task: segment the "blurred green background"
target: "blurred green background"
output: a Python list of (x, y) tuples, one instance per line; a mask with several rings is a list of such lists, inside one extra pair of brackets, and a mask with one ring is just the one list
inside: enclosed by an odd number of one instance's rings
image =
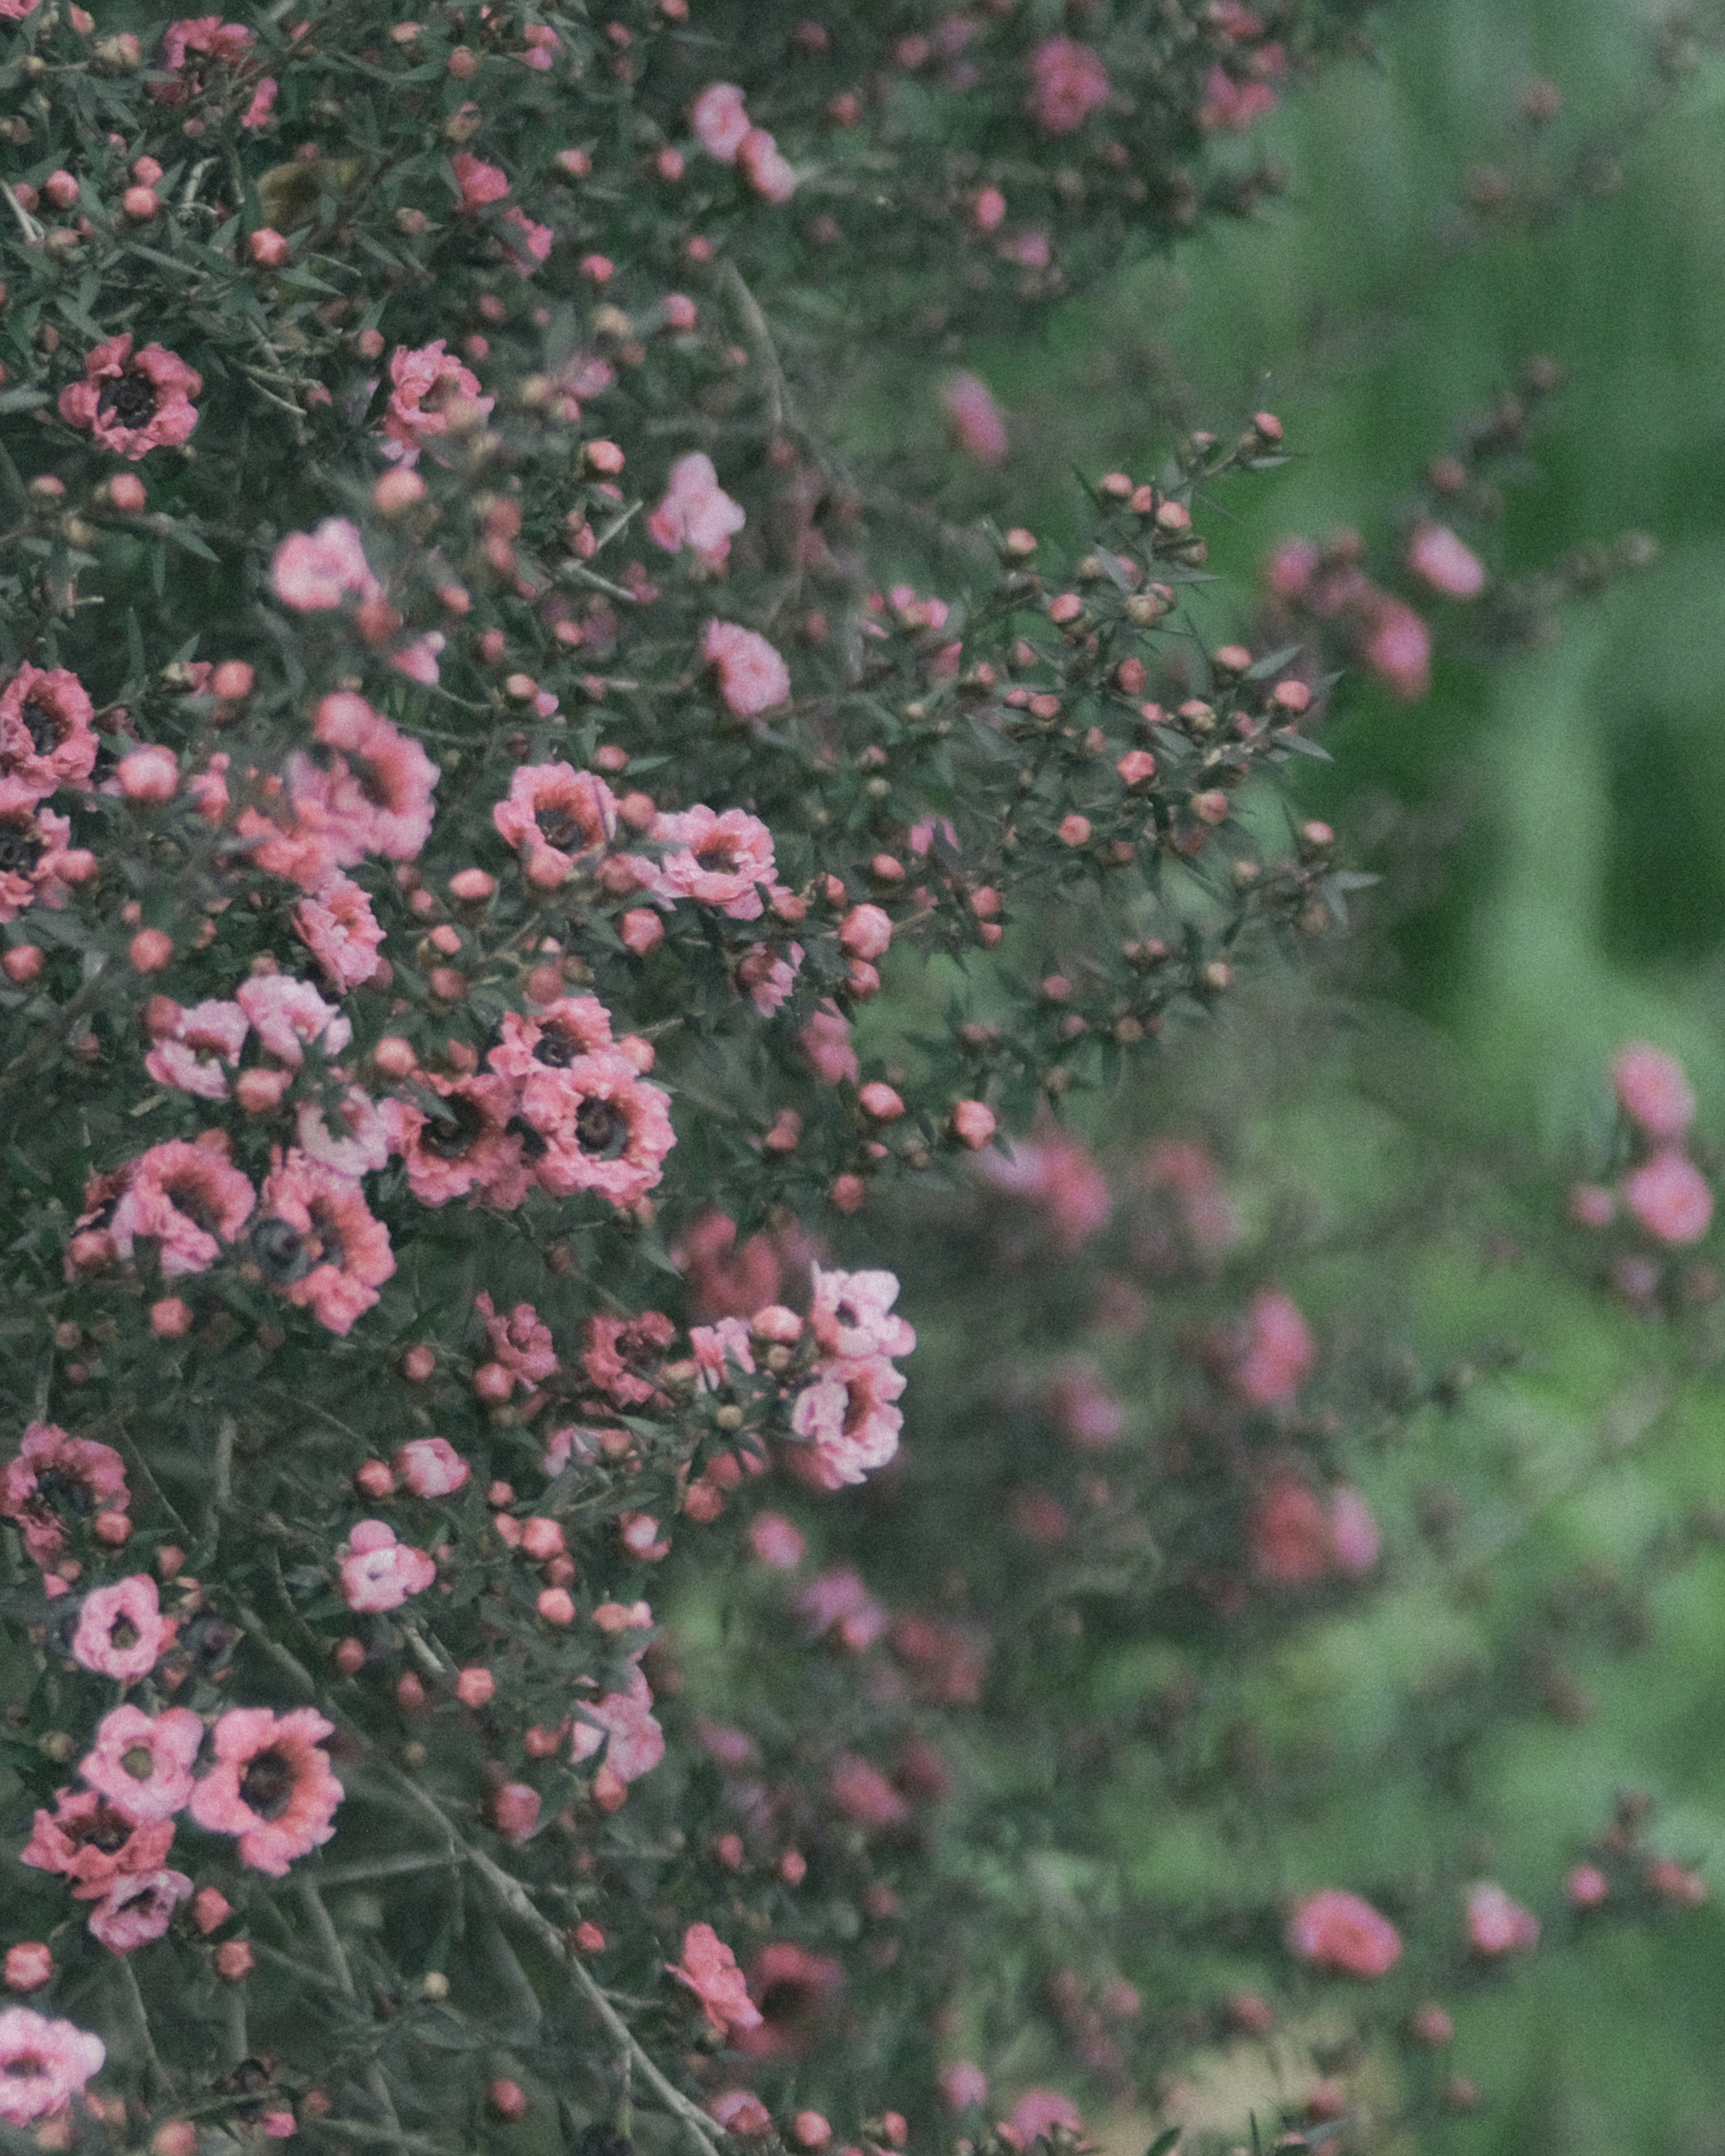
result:
[[(1653, 112), (1655, 12), (1625, 0), (1415, 0), (1384, 13), (1381, 64), (1348, 64), (1296, 95), (1253, 139), (1287, 166), (1289, 192), (1244, 225), (1209, 228), (1169, 261), (1132, 269), (1106, 301), (1066, 310), (1042, 345), (972, 355), (1013, 414), (1049, 528), (1070, 513), (1069, 465), (1153, 471), (1177, 420), (1224, 426), (1265, 403), (1281, 415), (1299, 458), (1269, 481), (1232, 487), (1211, 519), (1217, 640), (1243, 621), (1258, 559), (1278, 536), (1356, 524), (1382, 543), (1426, 464), (1540, 352), (1567, 371), (1486, 552), (1510, 575), (1635, 526), (1659, 540), (1658, 566), (1563, 613), (1557, 641), (1503, 665), (1440, 661), (1434, 695), (1411, 709), (1357, 683), (1327, 738), (1338, 761), (1312, 794), (1361, 848), (1420, 857), (1385, 886), (1363, 987), (1386, 1015), (1368, 1034), (1395, 1045), (1397, 1116), (1563, 1159), (1604, 1134), (1603, 1060), (1625, 1038), (1647, 1037), (1686, 1057), (1712, 1132), (1725, 1128), (1725, 65), (1706, 54)], [(1659, 1800), (1658, 1846), (1706, 1869), (1715, 1904), (1657, 1933), (1600, 1927), (1459, 2002), (1457, 2061), (1486, 2091), (1483, 2108), (1420, 2143), (1476, 2152), (1725, 2152), (1725, 1561), (1710, 1553), (1668, 1572), (1649, 1556), (1693, 1502), (1725, 1499), (1725, 1389), (1703, 1371), (1675, 1380), (1632, 1445), (1612, 1435), (1638, 1419), (1649, 1333), (1533, 1265), (1501, 1270), (1447, 1259), (1418, 1280), (1406, 1312), (1421, 1353), (1435, 1360), (1512, 1337), (1522, 1365), (1426, 1438), (1464, 1481), (1474, 1464), (1519, 1460), (1533, 1522), (1497, 1555), (1483, 1609), (1463, 1618), (1430, 1580), (1407, 1575), (1375, 1613), (1306, 1638), (1272, 1679), (1304, 1713), (1358, 1741), (1360, 1789), (1291, 1860), (1317, 1881), (1415, 1860), (1420, 1823), (1387, 1810), (1371, 1762), (1386, 1718), (1455, 1627), (1461, 1656), (1508, 1636), (1558, 1579), (1590, 1568), (1625, 1586), (1645, 1620), (1642, 1644), (1578, 1635), (1565, 1663), (1595, 1702), (1592, 1720), (1510, 1722), (1485, 1748), (1467, 1801), (1484, 1865), (1544, 1908), (1553, 1942), (1566, 1933), (1554, 1892), (1572, 1853), (1631, 1785)], [(1373, 1185), (1359, 1063), (1292, 1123), (1265, 1122), (1258, 1144), (1300, 1163), (1318, 1189)], [(1163, 1815), (1153, 1832), (1123, 1789), (1121, 1839), (1141, 1867), (1226, 1865)], [(1481, 167), (1553, 198), (1544, 215), (1488, 226), (1461, 207)], [(1562, 116), (1536, 127), (1519, 104), (1535, 76), (1563, 92)], [(1584, 167), (1584, 188), (1548, 183)]]

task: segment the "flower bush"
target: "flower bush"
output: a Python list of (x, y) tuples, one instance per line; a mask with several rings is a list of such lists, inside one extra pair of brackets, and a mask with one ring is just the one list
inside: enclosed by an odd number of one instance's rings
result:
[[(958, 2118), (973, 2149), (1073, 2141), (1081, 2110), (1025, 2062), (1117, 2096), (1175, 2056), (1196, 1996), (1152, 1902), (1101, 1912), (1049, 1824), (1110, 1740), (1082, 1656), (1090, 1606), (1168, 1651), (1160, 1755), (1177, 1776), (1199, 1679), (1373, 1585), (1387, 1546), (1353, 1460), (1378, 1405), (1311, 1406), (1334, 1366), (1209, 1147), (1170, 1130), (1126, 1161), (1096, 1154), (1055, 1113), (1326, 937), (1363, 879), (1294, 791), (1346, 661), (1416, 698), (1429, 682), (1431, 598), (1478, 607), (1501, 644), (1565, 584), (1506, 593), (1434, 506), (1396, 561), (1293, 541), (1266, 566), (1263, 617), (1217, 647), (1193, 615), (1207, 505), (1285, 454), (1272, 413), (1188, 437), (1154, 475), (1094, 475), (1072, 550), (1015, 526), (918, 552), (920, 502), (854, 471), (829, 426), (856, 326), (907, 371), (1271, 184), (1230, 141), (1358, 28), (1351, 5), (1163, 5), (798, 10), (716, 0), (393, 15), (364, 1), (131, 30), (51, 1), (6, 8), (0, 118), (18, 159), (4, 245), (0, 1092), (8, 1117), (6, 1568), (9, 1988), (42, 2004), (0, 2014), (0, 2119), (45, 2146), (148, 2146), (162, 2156), (300, 2132), (400, 2148), (747, 2141), (898, 2149)], [(1273, 1950), (1296, 1998), (1313, 1972), (1389, 1982), (1418, 1922), (1422, 1981), (1533, 1948), (1539, 1920), (1477, 1878), (1440, 1946), (1431, 1892), (1328, 1881), (1179, 1918)], [(1639, 1156), (1571, 1200), (1580, 1235), (1625, 1238), (1604, 1285), (1645, 1308), (1700, 1300), (1663, 1255), (1711, 1229), (1682, 1072), (1644, 1048), (1615, 1073)], [(946, 1379), (927, 1443), (901, 1446), (924, 1324), (1060, 1348), (1007, 1398)], [(1702, 1890), (1675, 1856), (1641, 1860), (1639, 1820), (1586, 1855), (1569, 1902), (1689, 1906)], [(940, 393), (961, 454), (994, 464), (1008, 440), (986, 383), (960, 374)], [(1091, 1965), (1044, 1965), (1088, 1923)], [(1408, 1998), (1420, 2046), (1444, 2010)]]

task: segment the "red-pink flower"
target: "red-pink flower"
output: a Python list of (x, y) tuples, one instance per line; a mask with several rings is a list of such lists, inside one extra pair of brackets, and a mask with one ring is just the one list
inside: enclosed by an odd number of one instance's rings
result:
[(145, 1057), (145, 1070), (157, 1082), (203, 1098), (216, 1100), (228, 1097), (228, 1081), (222, 1065), (236, 1065), (250, 1025), (244, 1010), (237, 1002), (210, 999), (188, 1008), (173, 1004), (170, 1012), (156, 1011), (150, 1019), (153, 1045)]
[(62, 1789), (55, 1793), (55, 1811), (36, 1810), (33, 1835), (18, 1856), (24, 1865), (66, 1876), (75, 1899), (100, 1899), (122, 1875), (154, 1871), (162, 1866), (176, 1833), (172, 1817), (143, 1824), (130, 1819), (95, 1791)]
[(374, 597), (381, 588), (366, 559), (362, 536), (357, 526), (346, 518), (331, 517), (321, 523), (312, 533), (290, 533), (276, 548), (270, 567), (271, 587), (278, 600), (297, 611), (331, 611), (339, 608), (349, 597)]
[(1513, 1901), (1501, 1886), (1486, 1881), (1471, 1887), (1466, 1897), (1465, 1926), (1467, 1940), (1473, 1951), (1482, 1957), (1495, 1958), (1537, 1946), (1541, 1926), (1532, 1913)]
[(163, 1936), (179, 1903), (193, 1894), (193, 1880), (177, 1870), (165, 1868), (127, 1876), (116, 1881), (105, 1897), (90, 1913), (88, 1927), (94, 1936), (113, 1953), (121, 1955)]
[(1204, 99), (1198, 115), (1199, 126), (1208, 131), (1240, 132), (1276, 108), (1278, 94), (1267, 82), (1256, 79), (1237, 80), (1219, 64), (1212, 66), (1206, 78)]
[(731, 1948), (720, 1940), (711, 1926), (704, 1922), (691, 1925), (685, 1933), (682, 1964), (667, 1964), (668, 1973), (688, 1987), (700, 2000), (711, 2029), (718, 2036), (760, 2026), (763, 2017), (748, 1994), (747, 1985)]
[(377, 1302), (379, 1288), (396, 1270), (388, 1229), (372, 1214), (357, 1180), (294, 1149), (265, 1181), (249, 1240), (267, 1282), (295, 1307), (310, 1309), (321, 1323), (337, 1336), (346, 1336), (357, 1319)]
[(372, 852), (398, 860), (413, 860), (423, 848), (433, 826), (433, 795), (441, 773), (418, 742), (403, 734), (357, 694), (340, 690), (320, 700), (314, 737), (326, 753), (317, 760), (299, 751), (288, 760), (288, 780), (294, 809), (303, 826), (324, 838), (336, 864), (348, 866)]
[(213, 1733), (215, 1768), (196, 1784), (191, 1800), (192, 1818), (208, 1830), (239, 1835), (239, 1853), (244, 1863), (277, 1876), (285, 1875), (291, 1861), (331, 1838), (333, 1816), (344, 1793), (319, 1742), (334, 1732), (332, 1725), (314, 1710), (302, 1707), (282, 1717), (261, 1708), (232, 1710), (220, 1717)]
[(493, 808), (493, 823), (500, 835), (523, 857), (524, 874), (536, 889), (556, 889), (578, 866), (588, 865), (609, 844), (616, 831), (617, 808), (615, 795), (602, 778), (557, 760), (546, 764), (519, 766), (513, 776), (508, 797)]
[(446, 340), (439, 339), (419, 348), (397, 346), (389, 361), (391, 393), (382, 424), (386, 455), (409, 467), (415, 464), (424, 444), (448, 432), (451, 404), (471, 407), (479, 416), (490, 414), (495, 400), (481, 395), (479, 378), (446, 350)]
[(362, 886), (345, 876), (336, 875), (294, 906), (291, 916), (294, 929), (320, 963), (330, 984), (342, 993), (377, 977), (384, 963), (379, 955), (385, 932), (376, 919), (368, 895)]
[(530, 1388), (553, 1374), (560, 1366), (550, 1328), (540, 1321), (533, 1305), (519, 1302), (506, 1317), (499, 1315), (490, 1293), (482, 1291), (475, 1296), (475, 1306), (485, 1327), (494, 1359), (508, 1369), (521, 1385)]
[(186, 1804), (193, 1788), (192, 1768), (203, 1740), (203, 1724), (197, 1714), (186, 1708), (170, 1708), (153, 1717), (127, 1704), (111, 1711), (97, 1727), (95, 1748), (80, 1763), (82, 1778), (126, 1818), (146, 1825), (166, 1820)]
[(1450, 529), (1440, 524), (1425, 523), (1416, 530), (1409, 543), (1407, 559), (1410, 572), (1428, 588), (1441, 595), (1462, 599), (1476, 598), (1485, 588), (1487, 575), (1481, 562)]
[(253, 1185), (214, 1146), (175, 1140), (153, 1147), (129, 1164), (125, 1188), (108, 1225), (116, 1255), (129, 1261), (140, 1239), (157, 1245), (162, 1275), (172, 1278), (206, 1270), (236, 1238), (256, 1204)]
[(382, 1522), (367, 1519), (357, 1523), (348, 1537), (347, 1553), (340, 1563), (342, 1595), (349, 1608), (362, 1614), (375, 1614), (401, 1607), (411, 1596), (433, 1585), (436, 1577), (436, 1564), (426, 1553), (398, 1543), (393, 1530)]
[(839, 1814), (869, 1830), (880, 1830), (902, 1825), (911, 1816), (911, 1806), (879, 1769), (856, 1755), (841, 1754), (828, 1774), (827, 1797)]
[(1092, 49), (1063, 35), (1046, 38), (1031, 54), (1032, 86), (1030, 110), (1038, 124), (1050, 134), (1068, 134), (1080, 130), (1091, 112), (1105, 103), (1111, 92), (1109, 79), (1099, 56)]
[(89, 881), (97, 870), (96, 857), (87, 849), (69, 847), (70, 821), (43, 806), (32, 814), (27, 810), (0, 811), (0, 923), (9, 923), (39, 898), (51, 910), (59, 911), (67, 904), (68, 887)]
[(434, 1096), (434, 1114), (413, 1100), (391, 1096), (380, 1104), (393, 1152), (404, 1156), (410, 1189), (422, 1203), (438, 1206), (475, 1194), (506, 1210), (519, 1204), (531, 1185), (531, 1173), (524, 1163), (522, 1138), (506, 1127), (516, 1114), (516, 1090), (510, 1081), (487, 1075), (450, 1080), (424, 1071), (414, 1081), (420, 1097)]
[(963, 370), (948, 377), (941, 392), (941, 401), (954, 442), (966, 454), (982, 464), (997, 464), (1005, 457), (1010, 444), (1005, 421), (987, 383), (975, 373)]
[(92, 726), (92, 702), (75, 674), (64, 669), (44, 670), (25, 662), (0, 695), (0, 815), (25, 813), (61, 786), (89, 778), (99, 747)]
[(743, 91), (735, 85), (717, 81), (707, 86), (695, 100), (690, 113), (691, 129), (708, 154), (726, 163), (732, 163), (752, 126), (746, 111)]
[(658, 1766), (665, 1753), (665, 1740), (660, 1727), (652, 1714), (653, 1696), (644, 1675), (633, 1668), (626, 1691), (607, 1693), (595, 1702), (578, 1704), (573, 1718), (571, 1753), (573, 1761), (582, 1763), (605, 1747), (604, 1764), (624, 1784), (632, 1783)]
[(1229, 1383), (1237, 1396), (1250, 1406), (1264, 1407), (1291, 1402), (1315, 1364), (1316, 1349), (1308, 1327), (1294, 1301), (1283, 1291), (1266, 1290), (1254, 1296), (1229, 1374)]
[(720, 697), (728, 710), (739, 717), (753, 718), (787, 701), (791, 693), (788, 670), (776, 649), (763, 637), (739, 625), (713, 619), (707, 622), (702, 635), (701, 655), (717, 672)]
[(827, 1002), (818, 1008), (798, 1034), (798, 1043), (819, 1081), (833, 1086), (845, 1082), (855, 1085), (860, 1078), (860, 1063), (850, 1043), (850, 1025), (834, 1004)]
[(18, 1522), (28, 1556), (39, 1567), (49, 1568), (64, 1546), (65, 1530), (54, 1503), (69, 1504), (76, 1515), (125, 1513), (130, 1500), (122, 1457), (110, 1445), (71, 1435), (59, 1425), (33, 1420), (26, 1427), (18, 1455), (8, 1464), (0, 1483), (0, 1516)]
[(175, 1633), (175, 1621), (161, 1616), (157, 1582), (147, 1573), (137, 1573), (110, 1586), (95, 1589), (85, 1598), (70, 1645), (72, 1657), (85, 1668), (129, 1686), (148, 1674)]
[(792, 198), (799, 183), (796, 172), (779, 150), (775, 137), (767, 130), (751, 126), (738, 145), (735, 162), (756, 193), (768, 202), (781, 205)]
[(641, 1080), (633, 1063), (620, 1051), (578, 1057), (567, 1067), (523, 1088), (522, 1110), (545, 1147), (532, 1162), (532, 1173), (542, 1189), (560, 1199), (592, 1191), (620, 1209), (637, 1204), (660, 1181), (664, 1161), (675, 1142), (665, 1091)]
[(470, 151), (461, 150), (451, 159), (451, 167), (459, 192), (460, 211), (470, 214), (506, 196), (511, 186), (507, 176), (501, 168), (485, 163)]
[(1394, 1967), (1402, 1953), (1402, 1942), (1395, 1927), (1362, 1898), (1347, 1891), (1322, 1890), (1299, 1902), (1290, 1915), (1286, 1939), (1290, 1952), (1319, 1968), (1363, 1979), (1380, 1978)]
[(1707, 1234), (1713, 1216), (1713, 1194), (1705, 1177), (1686, 1158), (1673, 1148), (1659, 1151), (1624, 1178), (1624, 1202), (1641, 1226), (1658, 1240), (1677, 1246), (1697, 1241)]
[(1624, 1112), (1647, 1137), (1668, 1144), (1681, 1140), (1694, 1119), (1696, 1098), (1679, 1060), (1645, 1043), (1631, 1043), (1622, 1049), (1612, 1060), (1612, 1075), (1616, 1096)]
[(766, 824), (739, 808), (717, 812), (699, 803), (685, 812), (660, 817), (651, 834), (666, 846), (658, 881), (660, 894), (714, 906), (732, 919), (751, 921), (760, 917), (763, 904), (758, 886), (775, 882), (773, 837)]
[(906, 1378), (883, 1356), (840, 1358), (819, 1363), (793, 1404), (790, 1426), (810, 1447), (806, 1469), (819, 1486), (832, 1489), (863, 1481), (869, 1472), (886, 1465), (896, 1454), (903, 1414), (893, 1404), (905, 1390)]
[(671, 467), (665, 495), (648, 521), (648, 531), (662, 548), (675, 554), (687, 544), (708, 567), (718, 567), (728, 558), (732, 538), (746, 523), (746, 511), (720, 486), (712, 459), (698, 450), (680, 458)]
[(236, 988), (235, 998), (266, 1051), (295, 1070), (302, 1066), (305, 1045), (318, 1045), (326, 1058), (339, 1055), (352, 1040), (352, 1021), (321, 996), (310, 983), (284, 973), (249, 976)]
[(468, 1464), (446, 1440), (434, 1436), (411, 1440), (397, 1450), (391, 1464), (396, 1476), (412, 1493), (423, 1498), (435, 1498), (452, 1495), (467, 1485), (472, 1474)]
[(0, 2010), (0, 2120), (20, 2127), (65, 2108), (102, 2066), (106, 2054), (101, 2040), (64, 2020), (49, 2020), (28, 2009), (14, 2006)]
[(152, 342), (135, 353), (130, 332), (95, 347), (85, 357), (84, 381), (69, 383), (60, 393), (58, 407), (61, 418), (74, 428), (90, 432), (100, 444), (136, 461), (156, 446), (177, 446), (189, 439), (199, 417), (191, 400), (202, 393), (203, 377), (175, 354)]

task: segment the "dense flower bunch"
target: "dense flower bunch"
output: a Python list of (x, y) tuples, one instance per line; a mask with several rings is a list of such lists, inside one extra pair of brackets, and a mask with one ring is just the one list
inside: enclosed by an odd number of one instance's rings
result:
[[(572, 8), (374, 7), (112, 29), (77, 6), (0, 4), (0, 120), (16, 155), (0, 305), (6, 531), (0, 538), (0, 1092), (9, 1124), (2, 1608), (9, 1630), (7, 1985), (80, 2014), (0, 2013), (0, 2122), (177, 2155), (301, 2130), (449, 2148), (525, 2120), (552, 2142), (834, 2137), (795, 2077), (806, 2060), (856, 2148), (901, 2148), (947, 2106), (992, 2148), (1079, 2133), (1074, 2100), (1037, 2087), (995, 2105), (952, 2019), (1008, 1897), (981, 1876), (1014, 1748), (1045, 1760), (1037, 1659), (1067, 1626), (1074, 1558), (1239, 1643), (1373, 1579), (1383, 1537), (1335, 1433), (1306, 1419), (1322, 1357), (1299, 1301), (1248, 1246), (1212, 1153), (1168, 1137), (1132, 1168), (1130, 1204), (1053, 1109), (1344, 916), (1354, 876), (1288, 788), (1326, 713), (1337, 648), (1411, 691), (1424, 682), (1424, 620), (1344, 547), (1280, 567), (1250, 644), (1200, 641), (1189, 608), (1209, 493), (1281, 460), (1272, 413), (1190, 439), (1155, 473), (1098, 475), (1072, 551), (1016, 526), (919, 552), (916, 511), (856, 479), (810, 418), (843, 379), (854, 305), (903, 367), (1268, 186), (1230, 145), (1353, 24), (1349, 3), (831, 8), (631, 0), (602, 23)], [(1049, 1296), (1098, 1294), (1122, 1337), (1142, 1331), (1129, 1268), (1091, 1280), (1103, 1234), (1129, 1214), (1139, 1270), (1195, 1281), (1194, 1331), (1154, 1343), (1180, 1436), (1133, 1477), (1126, 1388), (1075, 1348), (1031, 1405), (993, 1400), (985, 1468), (950, 1479), (884, 1573), (865, 1542), (916, 1482), (899, 1280), (939, 1256), (993, 1294), (1045, 1257)], [(1645, 1146), (1621, 1185), (1628, 1213), (1666, 1244), (1707, 1230), (1671, 1077), (1643, 1051), (1619, 1085)], [(1260, 1897), (1285, 1962), (1387, 1977), (1401, 1933), (1349, 1888)], [(1114, 2082), (1139, 1994), (1120, 1969), (1055, 1986), (1053, 2020), (1091, 2077)], [(927, 385), (964, 455), (996, 462), (1009, 438), (985, 383), (964, 372)], [(1406, 574), (1461, 601), (1486, 583), (1464, 540), (1430, 517), (1409, 538)], [(1476, 1957), (1530, 1948), (1532, 1919), (1491, 1881), (1471, 1881), (1465, 1922)], [(913, 1192), (945, 1240), (881, 1263)], [(941, 1727), (988, 1727), (966, 1799)], [(701, 1639), (742, 1643), (691, 1681)], [(1648, 1892), (1694, 1897), (1653, 1859)]]

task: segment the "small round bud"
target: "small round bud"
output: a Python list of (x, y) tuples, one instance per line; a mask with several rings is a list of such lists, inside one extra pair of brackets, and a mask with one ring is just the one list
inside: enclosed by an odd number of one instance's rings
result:
[(174, 955), (174, 946), (171, 937), (159, 929), (145, 929), (132, 937), (128, 947), (128, 956), (135, 971), (146, 974), (162, 970), (171, 963)]
[(519, 2084), (510, 2079), (500, 2078), (491, 2081), (487, 2090), (487, 2104), (493, 2115), (504, 2123), (516, 2123), (526, 2116), (529, 2109), (529, 2100)]
[(148, 222), (159, 213), (160, 200), (154, 189), (146, 186), (134, 186), (125, 190), (121, 197), (121, 210), (129, 219), (136, 223)]
[(216, 1973), (225, 1983), (237, 1984), (247, 1979), (255, 1968), (255, 1957), (249, 1943), (242, 1938), (225, 1941), (217, 1948), (213, 1958)]
[(7, 1990), (24, 1994), (39, 1989), (51, 1980), (56, 1970), (54, 1958), (47, 1944), (39, 1942), (24, 1942), (8, 1948), (4, 1960), (4, 1981)]

